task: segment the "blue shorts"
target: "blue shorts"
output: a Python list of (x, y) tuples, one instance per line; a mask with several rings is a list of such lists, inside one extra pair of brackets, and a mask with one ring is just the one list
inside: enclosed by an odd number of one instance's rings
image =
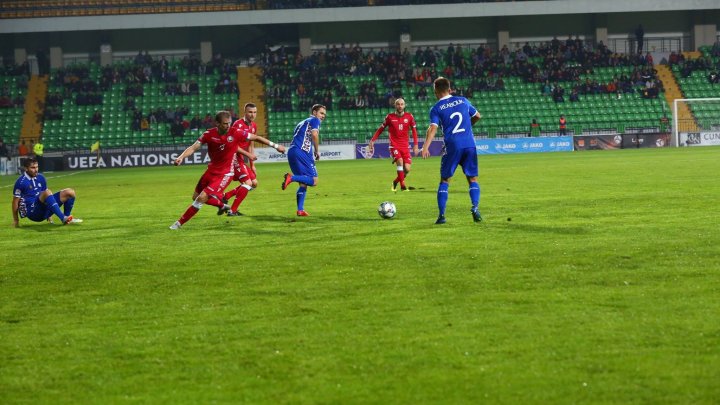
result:
[(317, 171), (315, 166), (313, 157), (309, 154), (296, 147), (291, 147), (287, 154), (288, 160), (291, 170), (294, 175), (302, 175), (314, 177), (318, 177)]
[[(48, 218), (53, 214), (52, 210), (38, 198), (31, 204), (27, 206), (27, 210), (26, 217), (31, 220), (35, 222), (40, 222), (44, 221)], [(60, 200), (60, 192), (53, 194), (53, 195), (59, 206), (62, 206), (62, 202)]]
[(441, 165), (441, 178), (446, 179), (452, 177), (458, 165), (460, 165), (463, 169), (464, 174), (469, 177), (474, 177), (478, 176), (478, 165), (477, 152), (474, 146), (457, 150), (448, 151), (442, 156)]

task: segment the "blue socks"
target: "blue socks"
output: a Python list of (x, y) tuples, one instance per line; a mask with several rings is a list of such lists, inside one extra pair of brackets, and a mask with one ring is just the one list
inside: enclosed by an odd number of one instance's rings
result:
[(471, 182), (469, 188), (469, 192), (472, 205), (473, 210), (477, 210), (479, 204), (480, 196), (480, 187), (477, 182)]
[(437, 200), (439, 212), (439, 216), (444, 216), (448, 199), (448, 193), (449, 183), (441, 182), (438, 188), (437, 195)]
[[(304, 203), (306, 195), (307, 187), (299, 187), (296, 194), (297, 208), (298, 212), (304, 210)], [(308, 177), (306, 176), (298, 176), (301, 177)]]
[(61, 210), (54, 196), (55, 195), (50, 194), (52, 195), (47, 196), (44, 202), (45, 205), (50, 208), (50, 209), (60, 220), (64, 222), (65, 218), (65, 216)]
[(69, 216), (71, 213), (74, 205), (75, 199), (76, 198), (69, 198), (63, 205), (63, 211), (65, 216)]
[(311, 186), (314, 186), (314, 181), (312, 176), (302, 175), (293, 175), (291, 178), (292, 181)]

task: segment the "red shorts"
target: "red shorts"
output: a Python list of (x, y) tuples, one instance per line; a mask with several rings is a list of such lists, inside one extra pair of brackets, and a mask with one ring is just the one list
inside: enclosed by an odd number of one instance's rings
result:
[(397, 158), (402, 158), (405, 165), (406, 164), (411, 164), (412, 162), (411, 154), (408, 148), (402, 148), (398, 149), (391, 146), (388, 148), (393, 159), (393, 161), (397, 161), (399, 159)]
[(243, 182), (247, 180), (256, 180), (256, 175), (255, 171), (248, 166), (243, 162), (236, 164), (234, 169), (234, 173), (233, 180)]
[(208, 195), (212, 195), (221, 197), (225, 189), (230, 183), (232, 181), (232, 177), (228, 175), (210, 173), (206, 171), (196, 185), (195, 192), (199, 194), (204, 191)]

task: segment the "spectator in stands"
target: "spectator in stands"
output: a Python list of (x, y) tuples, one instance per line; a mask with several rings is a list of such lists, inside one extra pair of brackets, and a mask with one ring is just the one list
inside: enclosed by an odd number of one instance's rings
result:
[(0, 96), (0, 108), (12, 108), (13, 106), (13, 104), (11, 99), (9, 96), (3, 95), (4, 96)]
[(427, 89), (424, 87), (419, 87), (418, 91), (416, 93), (416, 100), (421, 101), (427, 101), (428, 97)]
[(201, 128), (206, 129), (210, 128), (214, 126), (214, 119), (210, 114), (206, 114), (206, 115), (203, 119)]
[(142, 117), (140, 121), (140, 131), (147, 131), (150, 129), (150, 125), (148, 120), (146, 117)]
[(561, 115), (559, 119), (559, 133), (561, 136), (565, 136), (567, 133), (567, 121), (563, 114)]
[(572, 102), (579, 102), (579, 95), (577, 87), (575, 89), (574, 87), (569, 98), (569, 101)]
[(635, 33), (637, 48), (636, 52), (637, 54), (641, 54), (643, 49), (644, 41), (644, 30), (642, 24), (639, 24), (635, 31)]
[(716, 84), (720, 83), (720, 76), (717, 71), (712, 71), (708, 76), (708, 80), (710, 84)]
[(184, 133), (184, 128), (180, 119), (175, 119), (172, 124), (170, 128), (170, 130), (172, 137), (183, 137)]
[(536, 119), (532, 119), (532, 121), (530, 125), (530, 131), (528, 135), (531, 136), (538, 136), (540, 135), (541, 127), (539, 123), (538, 124)]
[(557, 103), (561, 103), (564, 102), (564, 89), (560, 85), (556, 83), (553, 90), (552, 95), (553, 100)]
[(190, 124), (189, 128), (192, 130), (200, 130), (198, 129), (202, 128), (202, 121), (200, 117), (196, 114), (192, 119), (190, 122)]
[(6, 145), (5, 144), (3, 139), (1, 137), (0, 139), (0, 158), (9, 158), (9, 152)]
[(94, 126), (101, 126), (102, 124), (102, 115), (99, 110), (95, 110), (89, 121), (89, 125)]
[(22, 140), (19, 147), (18, 148), (18, 154), (20, 157), (24, 157), (29, 155), (29, 152), (24, 140)]

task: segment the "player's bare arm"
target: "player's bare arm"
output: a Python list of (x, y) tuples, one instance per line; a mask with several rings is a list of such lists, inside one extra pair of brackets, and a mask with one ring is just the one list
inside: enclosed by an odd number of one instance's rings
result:
[(19, 220), (18, 209), (19, 211), (19, 204), (20, 198), (18, 197), (13, 197), (12, 204), (12, 205), (13, 227), (18, 228), (20, 227)]
[(237, 153), (248, 158), (251, 161), (257, 160), (257, 156), (254, 154), (242, 148), (238, 147), (238, 149)]
[(184, 160), (187, 157), (199, 150), (202, 144), (198, 141), (196, 141), (184, 151), (175, 159), (174, 164), (175, 166), (179, 166)]
[(428, 128), (426, 134), (426, 138), (421, 153), (424, 160), (430, 156), (429, 148), (431, 143), (435, 136), (437, 129), (437, 125), (431, 123)]
[[(248, 150), (247, 151), (251, 154), (255, 155), (256, 156), (254, 153), (254, 145), (251, 141), (248, 146)], [(254, 162), (253, 160), (250, 160), (248, 167), (254, 171), (255, 171), (255, 167)]]
[(315, 152), (315, 160), (319, 160), (320, 159), (319, 148), (319, 132), (316, 128), (311, 131), (312, 136), (312, 140)]
[(476, 114), (471, 117), (471, 124), (473, 125), (480, 120), (482, 116), (481, 116), (480, 112), (476, 112)]
[(410, 128), (412, 131), (414, 144), (413, 149), (413, 154), (414, 156), (418, 156), (419, 153), (418, 138), (417, 130), (415, 126), (414, 126)]
[(275, 149), (280, 153), (285, 153), (285, 147), (282, 145), (273, 142), (261, 136), (255, 135), (250, 133), (248, 139), (250, 140), (259, 142), (274, 148)]

